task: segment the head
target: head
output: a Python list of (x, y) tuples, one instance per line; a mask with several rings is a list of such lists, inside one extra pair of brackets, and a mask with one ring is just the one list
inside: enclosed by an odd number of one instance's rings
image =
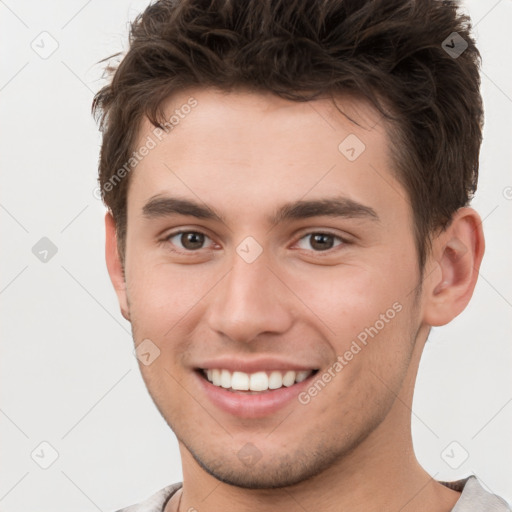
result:
[[(159, 356), (140, 368), (154, 401), (184, 448), (200, 467), (220, 480), (244, 487), (281, 487), (312, 477), (371, 443), (388, 442), (407, 432), (410, 412), (400, 404), (410, 402), (421, 350), (431, 326), (445, 324), (462, 311), (471, 297), (483, 252), (483, 237), (478, 216), (468, 205), (476, 188), (483, 113), (479, 87), (479, 55), (469, 32), (469, 20), (459, 13), (454, 2), (396, 0), (392, 1), (183, 1), (154, 2), (132, 25), (129, 50), (113, 73), (111, 82), (96, 95), (93, 109), (100, 116), (103, 133), (99, 182), (106, 206), (107, 264), (124, 316), (131, 322), (135, 344), (148, 343)], [(298, 398), (272, 414), (232, 415), (205, 398), (200, 369), (227, 358), (264, 365), (270, 358), (316, 371)], [(456, 31), (468, 46), (457, 58), (447, 52), (442, 42)], [(239, 453), (257, 449), (257, 463), (248, 466)]]

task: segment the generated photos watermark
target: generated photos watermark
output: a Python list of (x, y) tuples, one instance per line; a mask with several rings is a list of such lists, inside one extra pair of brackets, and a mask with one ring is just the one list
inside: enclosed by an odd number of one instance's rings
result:
[(93, 196), (97, 199), (102, 199), (105, 194), (112, 191), (130, 172), (134, 170), (137, 166), (164, 138), (167, 135), (186, 117), (187, 117), (198, 104), (198, 102), (194, 97), (190, 97), (187, 101), (174, 111), (172, 115), (158, 127), (153, 128), (151, 136), (149, 134), (137, 150), (134, 150), (126, 162), (101, 186), (96, 187), (93, 191)]

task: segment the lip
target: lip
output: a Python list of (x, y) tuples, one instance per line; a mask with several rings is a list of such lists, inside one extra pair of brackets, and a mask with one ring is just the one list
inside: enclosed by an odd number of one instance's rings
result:
[(262, 371), (306, 371), (318, 369), (321, 366), (305, 366), (298, 363), (296, 364), (290, 361), (281, 360), (274, 357), (260, 357), (244, 360), (239, 358), (229, 357), (218, 358), (214, 360), (208, 360), (196, 365), (196, 369), (226, 369), (231, 372), (238, 371), (250, 374)]
[[(252, 418), (261, 418), (273, 414), (291, 403), (310, 383), (317, 373), (314, 373), (300, 383), (296, 383), (289, 387), (283, 387), (258, 394), (247, 394), (243, 392), (233, 392), (221, 387), (216, 386), (209, 382), (202, 374), (199, 369), (193, 372), (201, 389), (208, 399), (217, 407), (228, 414), (241, 418), (251, 419)], [(297, 407), (299, 404), (297, 399)]]

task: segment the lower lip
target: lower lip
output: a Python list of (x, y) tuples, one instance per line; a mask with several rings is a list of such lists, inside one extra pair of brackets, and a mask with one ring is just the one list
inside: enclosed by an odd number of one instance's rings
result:
[(243, 418), (259, 418), (267, 416), (280, 410), (298, 396), (300, 392), (306, 388), (316, 373), (314, 373), (304, 380), (289, 387), (282, 387), (275, 390), (271, 390), (257, 394), (250, 394), (242, 392), (233, 392), (221, 387), (215, 386), (200, 374), (200, 371), (195, 371), (198, 380), (207, 397), (220, 409), (230, 414)]

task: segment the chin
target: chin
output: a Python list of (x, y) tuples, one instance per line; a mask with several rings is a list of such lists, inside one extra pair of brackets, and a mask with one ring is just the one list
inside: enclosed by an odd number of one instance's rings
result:
[(271, 458), (262, 453), (260, 458), (253, 463), (242, 462), (235, 453), (224, 452), (222, 457), (211, 453), (206, 456), (186, 447), (199, 466), (207, 473), (223, 483), (236, 487), (247, 489), (274, 489), (290, 487), (301, 483), (322, 473), (336, 463), (339, 458), (340, 454), (331, 447), (320, 448), (316, 447), (308, 451), (297, 451), (293, 454), (287, 453), (281, 455), (274, 453)]

